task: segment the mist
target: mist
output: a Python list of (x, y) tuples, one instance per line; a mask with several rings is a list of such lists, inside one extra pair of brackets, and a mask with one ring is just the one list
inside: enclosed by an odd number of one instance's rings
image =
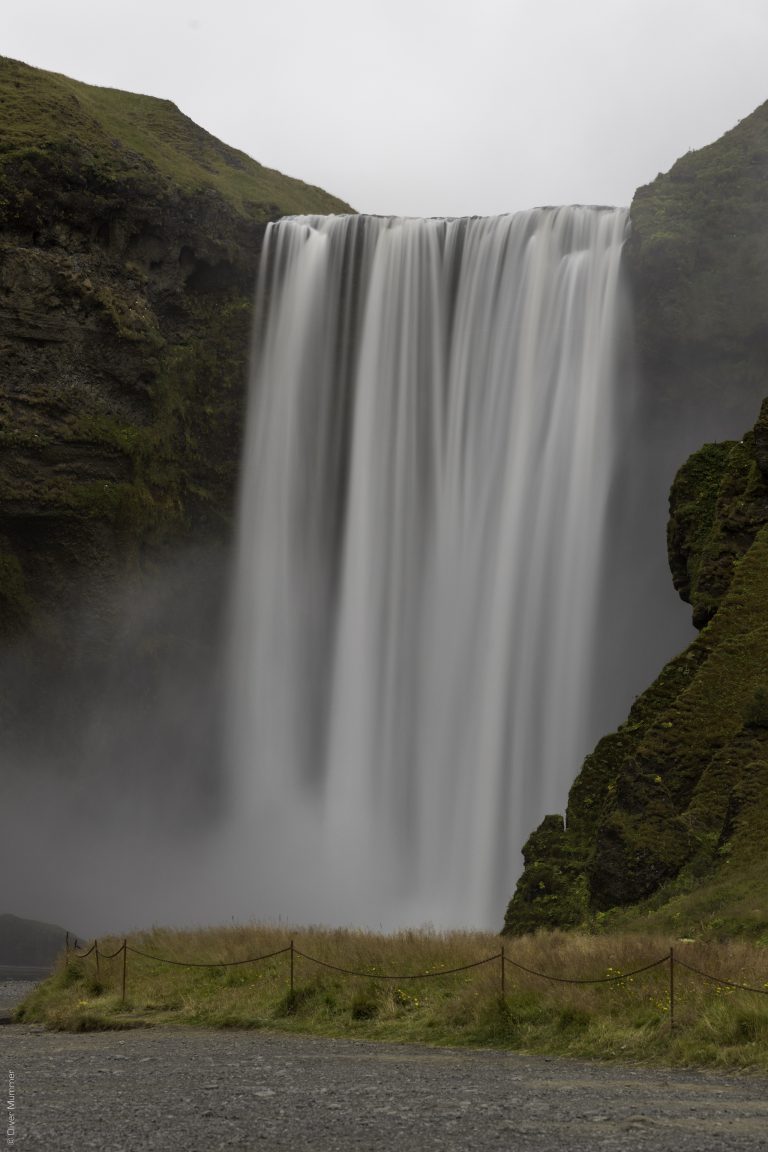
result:
[(2, 906), (21, 915), (62, 923), (85, 935), (155, 922), (206, 922), (220, 918), (214, 905), (205, 902), (204, 859), (226, 806), (226, 781), (221, 754), (224, 650), (229, 561), (225, 549), (189, 548), (175, 554), (150, 575), (136, 573), (111, 588), (83, 587), (77, 609), (45, 622), (45, 633), (7, 649), (0, 664), (2, 703), (2, 802), (5, 858)]

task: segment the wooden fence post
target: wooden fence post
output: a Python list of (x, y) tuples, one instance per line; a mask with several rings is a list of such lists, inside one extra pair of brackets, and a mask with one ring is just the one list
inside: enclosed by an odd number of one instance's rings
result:
[(674, 1015), (675, 1005), (674, 994), (675, 996), (674, 979), (674, 949), (670, 946), (669, 955), (669, 972), (670, 994), (670, 1032), (673, 1032), (675, 1027), (675, 1017)]

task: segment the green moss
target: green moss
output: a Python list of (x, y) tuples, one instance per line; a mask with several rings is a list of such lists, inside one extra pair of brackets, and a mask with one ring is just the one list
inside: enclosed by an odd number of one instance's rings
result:
[(151, 396), (152, 419), (143, 425), (129, 424), (101, 411), (87, 411), (69, 422), (63, 436), (64, 443), (101, 445), (126, 459), (128, 480), (64, 480), (48, 485), (45, 495), (47, 503), (77, 511), (90, 518), (101, 519), (138, 541), (147, 537), (188, 532), (192, 520), (201, 515), (225, 521), (231, 504), (237, 458), (234, 430), (240, 409), (246, 366), (245, 360), (250, 316), (246, 303), (235, 296), (204, 315), (201, 304), (196, 337), (182, 345), (168, 346), (160, 357)]
[[(676, 476), (670, 499), (671, 512), (667, 530), (668, 547), (674, 584), (682, 597), (694, 606), (694, 621), (703, 624), (711, 617), (717, 605), (717, 595), (706, 578), (716, 546), (713, 538), (718, 497), (734, 446), (732, 443), (707, 444), (691, 457)], [(730, 575), (731, 564), (727, 564), (726, 587)]]
[(580, 860), (571, 837), (566, 837), (563, 817), (551, 815), (546, 817), (529, 838), (523, 849), (525, 867), (512, 902), (505, 929), (507, 934), (520, 934), (544, 927), (571, 927), (582, 922), (588, 910), (588, 894), (586, 885), (579, 873)]

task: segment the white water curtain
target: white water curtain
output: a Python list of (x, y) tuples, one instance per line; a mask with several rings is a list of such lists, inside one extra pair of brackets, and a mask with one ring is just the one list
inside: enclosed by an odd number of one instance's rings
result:
[(561, 810), (587, 746), (593, 652), (606, 504), (613, 470), (615, 359), (621, 316), (618, 270), (628, 216), (623, 210), (576, 207), (538, 210), (495, 219), (429, 220), (347, 217), (289, 219), (267, 230), (259, 289), (257, 337), (241, 504), (239, 558), (233, 622), (231, 760), (239, 829), (253, 873), (254, 916), (393, 927), (408, 923), (499, 928), (519, 870), (521, 844), (546, 812)]

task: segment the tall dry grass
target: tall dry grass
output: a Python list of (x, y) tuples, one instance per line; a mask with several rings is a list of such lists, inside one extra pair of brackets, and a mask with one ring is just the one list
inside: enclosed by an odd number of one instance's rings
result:
[[(126, 1000), (122, 1001), (122, 955), (107, 961), (102, 954), (116, 951), (123, 941), (113, 937), (99, 942), (98, 972), (94, 953), (83, 959), (73, 956), (23, 1004), (20, 1016), (56, 1027), (77, 1029), (170, 1024), (248, 1028), (263, 1027), (337, 1035), (450, 1044), (487, 1044), (583, 1057), (768, 1069), (768, 950), (742, 940), (718, 944), (675, 940), (674, 994), (670, 983), (669, 938), (633, 934), (596, 936), (552, 932), (511, 940), (476, 932), (406, 931), (389, 935), (342, 929), (251, 925), (187, 930), (157, 928), (128, 938)], [(691, 968), (758, 991), (750, 992), (706, 981)], [(292, 991), (289, 952), (251, 963), (235, 963), (288, 949), (294, 943)], [(214, 965), (210, 967), (183, 967), (183, 962)], [(501, 948), (505, 951), (503, 987)]]

